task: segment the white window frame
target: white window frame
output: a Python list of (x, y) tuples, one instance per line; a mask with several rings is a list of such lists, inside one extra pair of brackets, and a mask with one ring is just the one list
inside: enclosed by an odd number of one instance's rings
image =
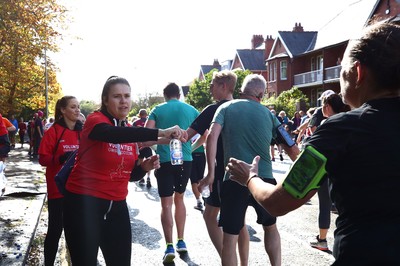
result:
[(271, 62), (270, 65), (270, 81), (276, 81), (277, 73), (277, 63), (275, 62)]
[(280, 79), (283, 80), (287, 80), (287, 62), (286, 60), (282, 60), (280, 63)]

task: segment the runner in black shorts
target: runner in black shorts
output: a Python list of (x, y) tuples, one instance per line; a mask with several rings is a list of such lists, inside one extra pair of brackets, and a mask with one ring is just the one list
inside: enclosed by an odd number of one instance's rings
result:
[[(190, 126), (187, 130), (188, 136), (188, 140), (198, 133), (203, 136), (208, 134), (209, 127), (215, 113), (219, 106), (228, 101), (233, 99), (233, 92), (236, 85), (237, 76), (231, 71), (221, 71), (219, 72), (214, 72), (213, 79), (211, 83), (210, 89), (212, 96), (217, 102), (206, 107)], [(212, 190), (209, 197), (204, 199), (205, 205), (205, 209), (203, 213), (203, 217), (205, 221), (210, 238), (220, 256), (222, 253), (222, 242), (223, 234), (222, 230), (218, 225), (218, 217), (221, 205), (220, 194), (221, 185), (225, 172), (223, 152), (222, 137), (219, 137), (217, 145), (216, 163), (215, 170), (215, 178), (212, 186)], [(249, 236), (247, 228), (243, 226), (243, 230), (239, 233), (239, 252), (241, 263), (241, 265), (247, 265), (248, 263)], [(201, 180), (199, 186), (201, 187), (202, 182)]]
[[(203, 146), (201, 146), (201, 147), (193, 152), (192, 155), (193, 159), (192, 164), (191, 174), (190, 177), (193, 194), (195, 195), (196, 201), (196, 205), (193, 207), (198, 210), (203, 211), (204, 209), (202, 201), (200, 197), (201, 195), (197, 187), (198, 187), (199, 181), (204, 177), (204, 173), (206, 162), (206, 160)], [(198, 151), (200, 149), (199, 153)]]
[[(222, 188), (223, 199), (221, 203), (221, 208), (225, 209), (221, 214), (220, 218), (219, 225), (223, 227), (223, 231), (230, 234), (234, 235), (238, 235), (240, 231), (244, 226), (245, 214), (248, 206), (253, 206), (256, 212), (257, 216), (257, 223), (267, 227), (276, 223), (276, 217), (271, 216), (262, 206), (257, 203), (246, 187), (242, 186), (236, 182), (229, 180), (222, 183), (223, 190)], [(276, 185), (276, 179), (263, 179), (263, 181), (271, 184)], [(224, 193), (224, 191), (229, 191), (229, 193)], [(229, 202), (229, 204), (225, 204), (225, 202)]]
[(174, 192), (183, 193), (185, 192), (191, 170), (192, 162), (190, 161), (184, 161), (182, 165), (173, 165), (169, 162), (161, 163), (159, 169), (155, 170), (155, 176), (157, 180), (158, 188), (158, 192), (160, 197), (168, 197), (172, 196)]

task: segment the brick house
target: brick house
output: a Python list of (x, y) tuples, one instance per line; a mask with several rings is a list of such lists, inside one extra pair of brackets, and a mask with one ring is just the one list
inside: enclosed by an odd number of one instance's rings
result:
[(317, 31), (308, 32), (304, 30), (300, 23), (296, 23), (292, 32), (279, 31), (271, 51), (266, 61), (266, 65), (268, 72), (268, 96), (278, 95), (283, 91), (296, 87), (306, 94), (312, 106), (317, 106), (321, 104), (317, 100), (323, 91), (330, 89), (340, 93), (340, 86), (339, 82), (341, 66), (340, 65), (343, 54), (347, 46), (349, 39), (356, 37), (372, 18), (385, 19), (398, 19), (400, 12), (400, 1), (392, 0), (362, 0), (353, 3)]
[(252, 42), (252, 49), (238, 49), (230, 69), (247, 69), (255, 73), (263, 75), (267, 81), (267, 92), (269, 97), (278, 95), (282, 92), (295, 87), (299, 88), (308, 97), (311, 106), (317, 106), (321, 104), (317, 100), (323, 91), (331, 89), (339, 93), (340, 89), (339, 79), (341, 67), (340, 63), (349, 39), (355, 38), (368, 23), (372, 19), (376, 18), (380, 20), (388, 19), (400, 21), (400, 0), (360, 0), (351, 4), (317, 31), (305, 31), (300, 23), (296, 23), (292, 31), (279, 31), (276, 40), (269, 36), (264, 40), (263, 35), (253, 35)]

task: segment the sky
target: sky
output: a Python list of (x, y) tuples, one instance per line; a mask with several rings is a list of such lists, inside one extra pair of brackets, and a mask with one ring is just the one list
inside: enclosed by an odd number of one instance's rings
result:
[(64, 39), (60, 44), (60, 53), (49, 55), (59, 68), (57, 78), (62, 87), (64, 95), (74, 95), (80, 100), (91, 100), (99, 102), (102, 89), (107, 78), (112, 75), (124, 76), (131, 85), (133, 98), (158, 93), (162, 96), (162, 89), (170, 82), (175, 82), (182, 87), (198, 77), (201, 65), (211, 65), (216, 58), (221, 62), (234, 58), (237, 49), (250, 49), (253, 34), (276, 37), (279, 31), (291, 31), (296, 23), (301, 23), (305, 31), (317, 31), (347, 6), (357, 0), (248, 0), (244, 1), (222, 0), (205, 0), (201, 1), (181, 0), (149, 0), (143, 1), (121, 0), (64, 0), (63, 4), (70, 10), (69, 15), (72, 19), (64, 33)]

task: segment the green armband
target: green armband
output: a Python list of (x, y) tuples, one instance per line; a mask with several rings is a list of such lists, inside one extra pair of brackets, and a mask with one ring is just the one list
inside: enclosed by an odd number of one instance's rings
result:
[(284, 189), (295, 198), (304, 198), (307, 194), (309, 192), (314, 189), (318, 189), (320, 186), (326, 173), (325, 166), (327, 158), (311, 146), (307, 146), (302, 152), (297, 159), (293, 164), (290, 169), (283, 183)]

